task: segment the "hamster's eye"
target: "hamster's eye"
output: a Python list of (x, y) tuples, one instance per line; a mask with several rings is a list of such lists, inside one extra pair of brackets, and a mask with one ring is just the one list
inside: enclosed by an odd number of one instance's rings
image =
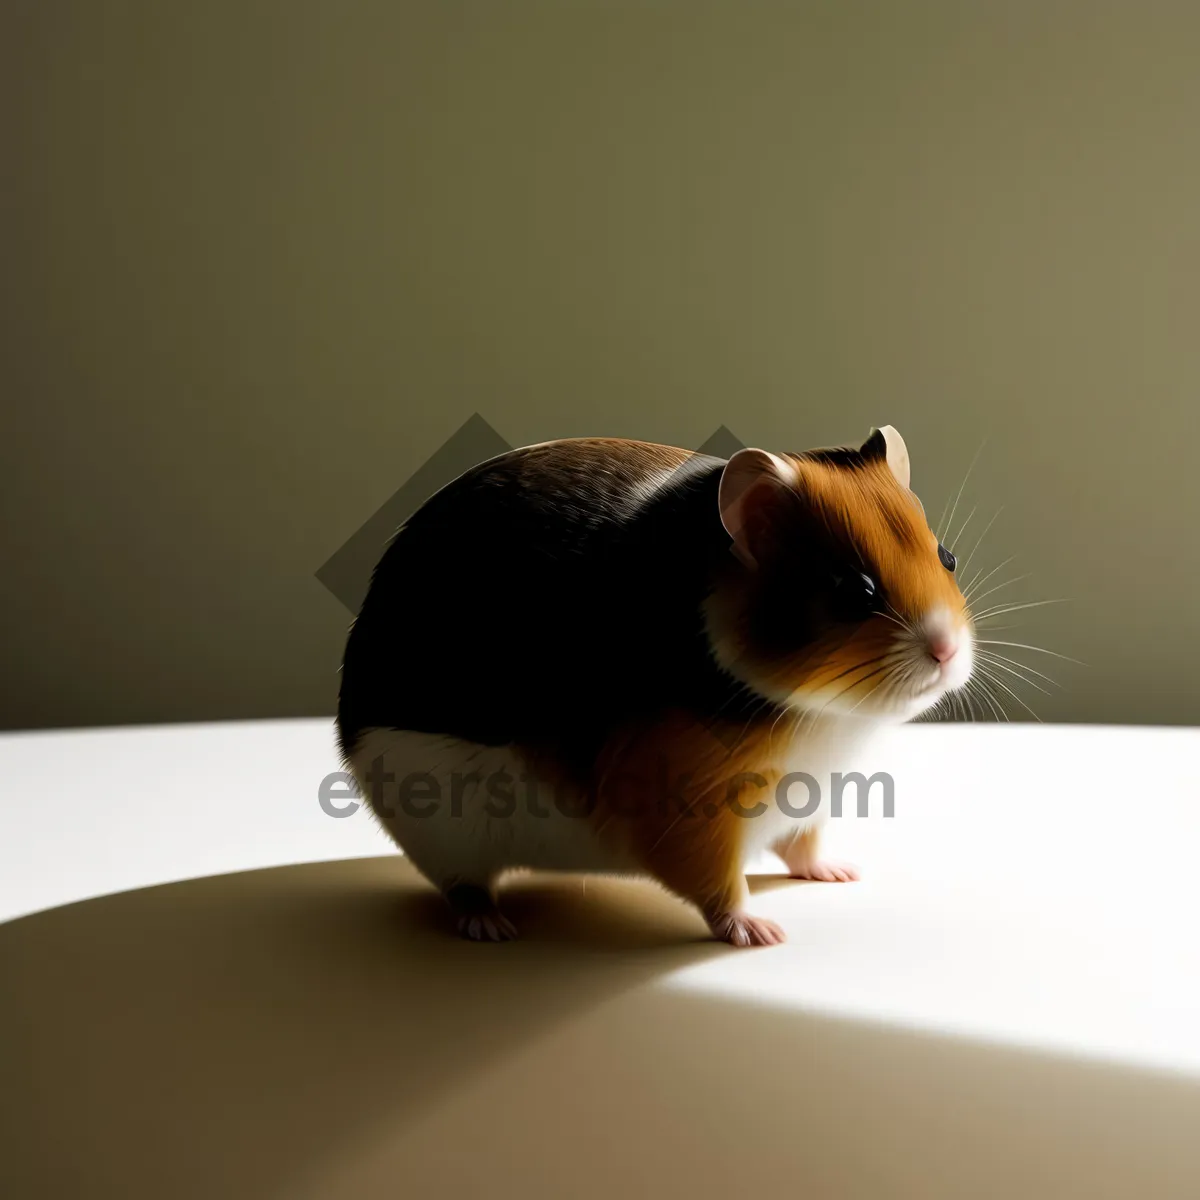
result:
[(851, 571), (843, 575), (835, 575), (835, 596), (839, 608), (847, 618), (861, 618), (876, 610), (879, 600), (877, 584), (871, 576), (863, 572)]
[(956, 570), (956, 556), (939, 543), (938, 548), (938, 552), (939, 560), (946, 570), (952, 573)]

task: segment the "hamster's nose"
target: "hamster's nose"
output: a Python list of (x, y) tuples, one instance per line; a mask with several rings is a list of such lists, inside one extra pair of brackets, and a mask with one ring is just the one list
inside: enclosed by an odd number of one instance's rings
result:
[(944, 665), (954, 658), (958, 651), (958, 643), (956, 639), (943, 635), (936, 635), (929, 641), (929, 651), (932, 657), (940, 664)]

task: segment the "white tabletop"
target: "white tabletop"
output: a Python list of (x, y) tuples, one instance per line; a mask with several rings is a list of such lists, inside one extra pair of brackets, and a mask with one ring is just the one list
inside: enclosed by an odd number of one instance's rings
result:
[[(667, 977), (666, 986), (991, 1039), (1051, 1047), (1200, 1074), (1200, 959), (1194, 925), (1200, 910), (1200, 731), (1188, 729), (923, 725), (893, 730), (880, 741), (874, 761), (896, 779), (895, 816), (859, 819), (852, 812), (831, 824), (830, 845), (861, 863), (862, 883), (771, 890), (756, 896), (756, 908), (789, 928), (787, 948), (722, 957)], [(201, 876), (288, 864), (389, 854), (393, 848), (364, 810), (335, 819), (317, 801), (322, 780), (339, 769), (329, 720), (297, 720), (22, 734), (0, 736), (0, 920), (115, 891)]]
[[(700, 920), (637, 883), (586, 883), (543, 893), (527, 940), (504, 947), (467, 946), (422, 925), (411, 903), (381, 911), (374, 896), (421, 897), (421, 887), (365, 813), (331, 818), (317, 802), (321, 782), (338, 767), (328, 720), (11, 735), (0, 738), (0, 914), (7, 919), (125, 889), (255, 868), (368, 857), (373, 861), (232, 878), (17, 921), (6, 928), (15, 1026), (46, 1095), (18, 1110), (9, 1163), (26, 1192), (54, 1176), (96, 1179), (95, 1196), (385, 1197), (405, 1178), (448, 1196), (715, 1196), (787, 1188), (821, 1196), (958, 1200), (965, 1196), (1194, 1197), (1200, 1193), (1200, 957), (1197, 952), (1198, 731), (1021, 726), (919, 726), (892, 731), (876, 748), (874, 767), (895, 777), (895, 815), (834, 820), (830, 847), (860, 862), (865, 878), (853, 886), (760, 881), (752, 902), (787, 928), (787, 945), (748, 952), (703, 945)], [(42, 1154), (64, 1108), (53, 1090), (87, 1099), (83, 1132)], [(583, 915), (608, 905), (627, 932), (600, 942), (581, 938)], [(645, 922), (662, 922), (663, 937), (629, 941)], [(153, 1099), (165, 1092), (187, 1107), (184, 1121)]]
[(325, 815), (318, 802), (318, 788), (327, 774), (340, 771), (331, 720), (309, 719), (40, 732), (0, 735), (0, 778), (5, 784), (0, 806), (0, 920), (112, 892), (233, 871), (389, 853), (392, 844), (363, 812), (338, 820)]

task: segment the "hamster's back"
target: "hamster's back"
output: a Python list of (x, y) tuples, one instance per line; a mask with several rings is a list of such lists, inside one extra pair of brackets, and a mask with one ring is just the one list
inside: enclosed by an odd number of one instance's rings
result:
[(699, 605), (712, 554), (723, 542), (714, 499), (722, 461), (671, 447), (614, 439), (571, 439), (522, 448), (479, 465), (437, 493), (401, 529), (384, 553), (346, 647), (338, 717), (343, 752), (352, 748), (363, 728), (378, 726), (446, 734), (485, 744), (577, 744), (583, 756), (619, 708), (658, 702), (663, 687), (680, 687), (705, 657)]

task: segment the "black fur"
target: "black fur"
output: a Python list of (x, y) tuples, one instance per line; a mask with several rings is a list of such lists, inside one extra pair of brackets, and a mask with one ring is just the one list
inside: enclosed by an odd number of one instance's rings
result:
[(724, 460), (695, 455), (648, 500), (638, 500), (628, 467), (556, 443), (507, 453), (468, 472), (428, 501), (395, 537), (379, 563), (346, 647), (337, 725), (343, 754), (352, 750), (363, 730), (375, 726), (445, 734), (481, 743), (552, 747), (556, 758), (585, 772), (614, 723), (680, 705), (704, 718), (719, 712), (731, 718), (763, 702), (714, 663), (704, 634), (701, 607), (719, 563), (728, 560), (730, 540), (719, 519), (717, 491)]

